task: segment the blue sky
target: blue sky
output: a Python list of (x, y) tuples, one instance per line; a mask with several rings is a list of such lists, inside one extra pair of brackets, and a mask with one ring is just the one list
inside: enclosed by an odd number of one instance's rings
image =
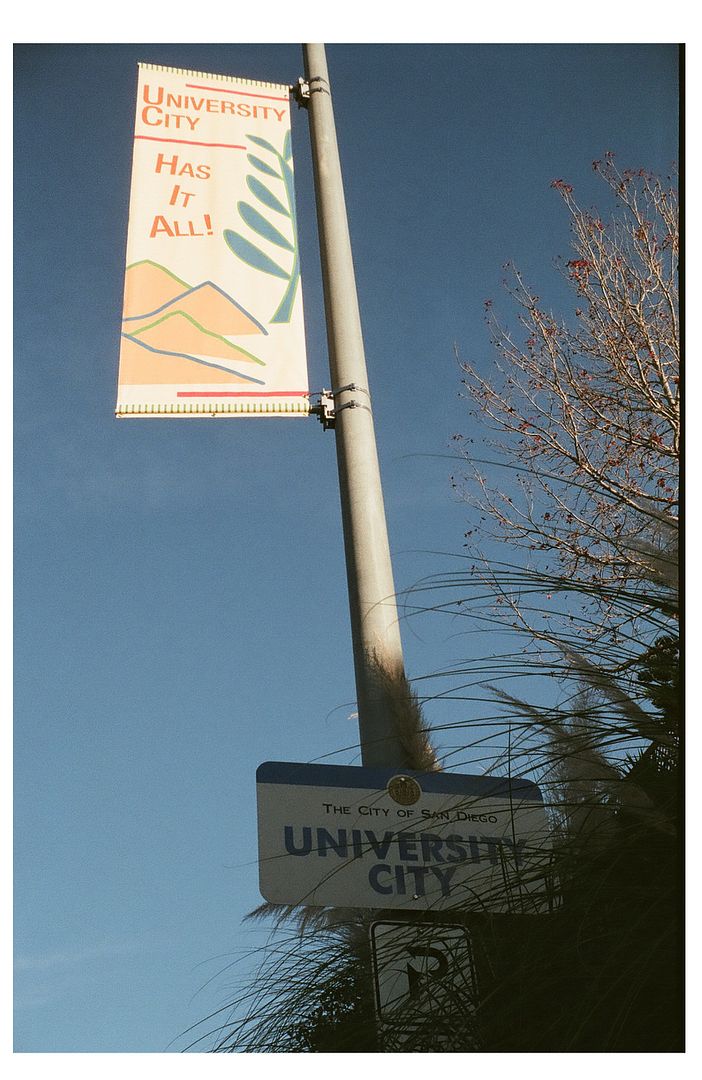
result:
[[(183, 1030), (226, 1002), (232, 980), (224, 965), (265, 939), (241, 920), (258, 903), (254, 771), (262, 760), (358, 762), (353, 676), (333, 438), (316, 420), (116, 421), (114, 415), (137, 61), (290, 84), (303, 72), (298, 44), (148, 44), (18, 45), (15, 57), (15, 1051), (22, 1052), (160, 1052), (184, 1049)], [(590, 162), (612, 149), (623, 166), (666, 172), (677, 156), (677, 49), (671, 45), (335, 45), (327, 48), (397, 588), (404, 591), (460, 554), (472, 511), (450, 491), (451, 435), (468, 429), (454, 349), (488, 369), (491, 358), (482, 301), (500, 297), (503, 263), (511, 258), (557, 310), (568, 304), (552, 260), (568, 251), (567, 217), (550, 180), (564, 176), (588, 205), (605, 197)], [(311, 389), (329, 385), (306, 113), (293, 107), (293, 136)], [(494, 646), (429, 617), (403, 626), (407, 672), (417, 678)], [(436, 726), (467, 717), (477, 704), (429, 703), (426, 718)], [(478, 756), (466, 750), (451, 766), (480, 772)]]

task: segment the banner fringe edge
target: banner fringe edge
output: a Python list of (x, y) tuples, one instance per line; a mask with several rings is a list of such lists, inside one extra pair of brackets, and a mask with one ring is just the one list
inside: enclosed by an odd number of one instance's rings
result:
[(161, 65), (139, 61), (138, 68), (185, 76), (211, 79), (239, 84), (282, 90), (289, 94), (290, 88), (289, 84), (284, 84), (254, 80), (228, 75), (212, 73)]

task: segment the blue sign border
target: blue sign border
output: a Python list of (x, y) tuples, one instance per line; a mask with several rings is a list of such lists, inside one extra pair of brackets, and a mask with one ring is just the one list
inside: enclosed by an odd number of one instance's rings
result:
[(392, 776), (406, 775), (416, 779), (426, 794), (462, 795), (477, 797), (496, 797), (543, 802), (542, 792), (535, 783), (521, 778), (495, 777), (441, 772), (422, 772), (408, 769), (314, 764), (268, 761), (259, 765), (256, 775), (257, 783), (380, 790), (384, 790)]

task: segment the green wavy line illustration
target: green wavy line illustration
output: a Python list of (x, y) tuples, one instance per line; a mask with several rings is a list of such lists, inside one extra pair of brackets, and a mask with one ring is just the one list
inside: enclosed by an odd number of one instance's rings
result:
[(133, 332), (130, 336), (137, 337), (178, 315), (184, 318), (202, 333), (229, 347), (237, 355), (243, 354), (259, 365), (265, 366), (265, 362), (247, 350), (238, 345), (234, 344), (218, 333), (208, 330), (189, 314), (181, 309), (177, 309)]

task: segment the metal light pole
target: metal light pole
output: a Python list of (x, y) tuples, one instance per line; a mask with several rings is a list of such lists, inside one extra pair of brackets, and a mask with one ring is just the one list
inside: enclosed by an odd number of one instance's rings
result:
[[(405, 674), (382, 492), (349, 233), (325, 51), (323, 44), (303, 45), (309, 115), (334, 412), (342, 516), (348, 583), (362, 758), (364, 766), (402, 766), (408, 763), (388, 699), (388, 682)], [(391, 679), (378, 676), (381, 668)]]

